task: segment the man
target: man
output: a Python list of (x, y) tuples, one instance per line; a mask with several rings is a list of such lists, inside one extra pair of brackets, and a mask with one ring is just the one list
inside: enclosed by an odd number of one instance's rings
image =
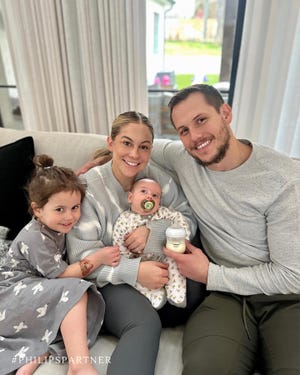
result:
[(181, 273), (189, 278), (206, 284), (210, 293), (190, 318), (184, 333), (183, 349), (184, 375), (252, 374), (257, 364), (256, 359), (259, 355), (263, 374), (300, 374), (300, 163), (280, 154), (269, 148), (236, 138), (230, 127), (232, 112), (230, 106), (224, 102), (219, 92), (211, 86), (199, 84), (188, 87), (178, 92), (169, 103), (171, 120), (182, 142), (157, 140), (151, 157), (162, 166), (176, 173), (187, 198), (196, 215), (201, 234), (201, 239), (205, 252), (187, 243), (188, 253), (178, 254), (165, 249), (165, 254), (175, 260)]

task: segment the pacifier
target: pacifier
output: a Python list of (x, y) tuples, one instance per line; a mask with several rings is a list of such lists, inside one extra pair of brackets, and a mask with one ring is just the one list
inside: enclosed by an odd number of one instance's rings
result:
[(144, 199), (141, 203), (141, 208), (145, 211), (150, 211), (154, 208), (155, 204), (155, 202), (151, 199)]

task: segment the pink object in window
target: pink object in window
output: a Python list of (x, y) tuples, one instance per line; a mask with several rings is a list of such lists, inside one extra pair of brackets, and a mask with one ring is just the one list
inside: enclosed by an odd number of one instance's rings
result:
[(169, 86), (171, 84), (170, 77), (169, 75), (163, 75), (162, 78), (162, 85), (167, 86)]

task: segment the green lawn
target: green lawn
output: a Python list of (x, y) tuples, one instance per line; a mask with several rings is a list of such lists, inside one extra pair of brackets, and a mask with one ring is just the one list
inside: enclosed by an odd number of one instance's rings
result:
[(165, 54), (168, 55), (212, 55), (216, 56), (217, 55), (221, 55), (222, 50), (220, 49), (222, 48), (220, 44), (212, 43), (203, 43), (196, 41), (165, 41)]
[[(165, 54), (173, 56), (180, 55), (192, 56), (195, 55), (209, 55), (218, 56), (222, 53), (220, 44), (212, 43), (202, 43), (194, 41), (165, 41)], [(193, 83), (193, 74), (176, 74), (176, 83), (177, 89), (180, 89), (190, 85)], [(214, 84), (219, 81), (219, 74), (208, 74), (203, 78), (204, 83)], [(203, 82), (195, 82), (198, 83), (203, 83)]]
[(192, 82), (194, 75), (192, 74), (176, 74), (176, 88), (180, 89), (188, 86), (192, 84)]
[[(194, 75), (192, 74), (176, 74), (176, 87), (177, 89), (181, 89), (190, 85), (193, 83), (193, 80)], [(194, 82), (195, 83), (204, 83), (211, 84), (211, 85), (216, 83), (219, 82), (219, 75), (215, 74), (208, 74), (204, 77), (207, 79), (202, 82)]]

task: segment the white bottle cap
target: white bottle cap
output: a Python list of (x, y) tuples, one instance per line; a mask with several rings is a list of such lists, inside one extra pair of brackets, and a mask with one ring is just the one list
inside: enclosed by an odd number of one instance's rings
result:
[(166, 235), (167, 237), (178, 238), (185, 238), (186, 236), (186, 232), (184, 228), (176, 226), (171, 226), (166, 229)]

